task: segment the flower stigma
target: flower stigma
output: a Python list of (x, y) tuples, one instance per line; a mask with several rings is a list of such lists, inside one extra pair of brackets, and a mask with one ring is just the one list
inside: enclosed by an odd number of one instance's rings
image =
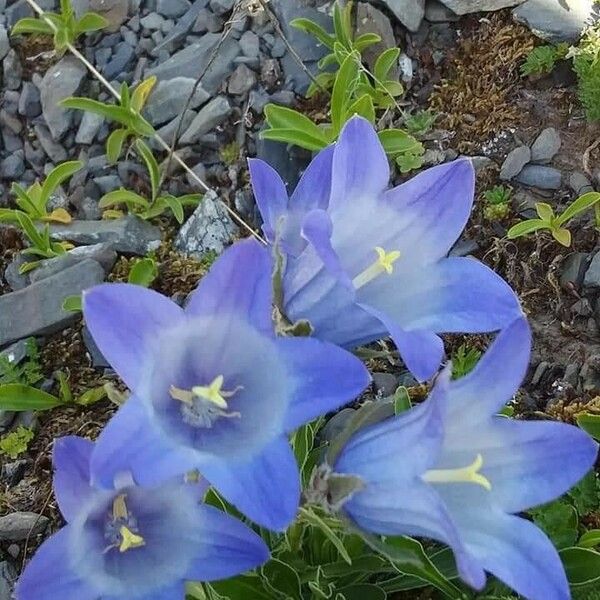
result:
[(105, 527), (105, 537), (110, 543), (105, 552), (117, 547), (121, 553), (146, 545), (145, 539), (139, 533), (137, 526), (137, 521), (130, 513), (127, 508), (125, 494), (120, 494), (114, 498), (112, 508), (112, 513)]
[(184, 421), (192, 426), (210, 428), (218, 418), (241, 418), (241, 412), (228, 412), (228, 399), (241, 390), (242, 386), (237, 387), (231, 391), (226, 391), (222, 389), (224, 381), (223, 375), (219, 375), (207, 386), (195, 386), (188, 390), (182, 389), (172, 385), (169, 392), (172, 398), (182, 403), (181, 409)]
[(483, 465), (483, 458), (481, 454), (477, 454), (475, 460), (469, 465), (463, 468), (449, 469), (438, 469), (428, 470), (421, 478), (428, 483), (473, 483), (481, 486), (489, 492), (492, 487), (490, 481), (483, 475), (479, 471)]
[(396, 250), (386, 252), (382, 247), (375, 247), (375, 251), (379, 257), (371, 265), (354, 278), (352, 282), (355, 289), (359, 289), (383, 273), (392, 274), (394, 269), (394, 263), (401, 257), (401, 252)]

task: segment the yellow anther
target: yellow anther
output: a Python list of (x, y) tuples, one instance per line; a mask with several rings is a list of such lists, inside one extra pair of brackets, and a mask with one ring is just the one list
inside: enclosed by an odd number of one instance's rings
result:
[(400, 251), (392, 251), (388, 253), (384, 249), (380, 247), (376, 247), (375, 250), (378, 255), (378, 259), (377, 263), (389, 274), (393, 274), (393, 264), (399, 259), (401, 255)]
[(119, 494), (113, 501), (113, 516), (114, 520), (124, 519), (122, 520), (128, 519), (128, 512), (125, 501), (126, 495), (124, 494)]
[(219, 408), (223, 409), (227, 409), (228, 405), (223, 393), (222, 388), (224, 380), (224, 376), (218, 375), (209, 386), (194, 386), (192, 389), (192, 393), (196, 396), (209, 401)]
[(175, 386), (171, 385), (169, 390), (170, 396), (174, 399), (179, 401), (185, 404), (189, 404), (189, 405), (193, 404), (193, 400), (194, 396), (191, 391), (182, 389)]
[(483, 458), (481, 454), (477, 454), (475, 460), (469, 465), (463, 468), (451, 469), (436, 469), (427, 471), (422, 477), (423, 480), (430, 483), (471, 483), (479, 485), (490, 491), (492, 487), (490, 481), (483, 475), (479, 471), (483, 465)]
[(119, 530), (122, 540), (118, 550), (122, 553), (128, 551), (128, 550), (137, 548), (145, 545), (145, 541), (143, 537), (134, 533), (128, 528), (125, 526), (121, 526)]

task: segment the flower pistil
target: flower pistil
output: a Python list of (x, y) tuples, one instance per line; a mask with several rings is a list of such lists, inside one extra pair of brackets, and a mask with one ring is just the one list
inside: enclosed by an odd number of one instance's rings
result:
[(473, 483), (481, 486), (490, 491), (492, 486), (489, 480), (479, 472), (483, 464), (483, 458), (481, 454), (477, 454), (475, 460), (469, 465), (465, 467), (452, 469), (435, 469), (429, 470), (422, 475), (422, 479), (429, 483)]
[(388, 274), (392, 274), (394, 269), (394, 263), (399, 259), (401, 255), (400, 251), (395, 250), (387, 252), (381, 247), (375, 247), (375, 252), (377, 253), (378, 257), (372, 264), (354, 278), (352, 282), (355, 289), (359, 289), (370, 282), (384, 272)]

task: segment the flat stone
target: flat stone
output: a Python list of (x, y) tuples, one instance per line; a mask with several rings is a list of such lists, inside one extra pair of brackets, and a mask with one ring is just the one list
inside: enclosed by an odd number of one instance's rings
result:
[(535, 204), (541, 200), (537, 198), (527, 189), (517, 189), (511, 198), (511, 203), (514, 211), (525, 218), (537, 218), (537, 213), (535, 209)]
[(158, 0), (156, 6), (157, 12), (168, 19), (175, 19), (184, 15), (191, 6), (190, 0)]
[(3, 73), (4, 74), (3, 81), (4, 87), (9, 90), (18, 90), (21, 85), (23, 70), (19, 57), (14, 49), (10, 49), (2, 61)]
[(184, 145), (190, 145), (197, 141), (201, 136), (210, 131), (225, 120), (231, 112), (231, 106), (228, 99), (223, 96), (217, 96), (201, 109), (181, 138), (180, 142)]
[(216, 14), (220, 16), (224, 15), (232, 10), (233, 6), (235, 0), (210, 0), (210, 7), (212, 11)]
[(522, 184), (542, 189), (555, 190), (561, 188), (562, 176), (560, 171), (554, 168), (540, 165), (526, 165), (515, 179)]
[(0, 541), (8, 541), (13, 542), (22, 541), (30, 537), (43, 533), (49, 523), (48, 517), (31, 512), (16, 512), (0, 517)]
[(243, 54), (248, 57), (253, 58), (258, 58), (260, 49), (259, 43), (260, 41), (258, 36), (253, 31), (249, 30), (243, 33), (239, 41), (240, 47)]
[(32, 284), (21, 290), (0, 296), (0, 346), (22, 338), (54, 332), (59, 330), (74, 320), (75, 314), (62, 310), (62, 303), (66, 297), (79, 294), (86, 289), (98, 284), (104, 280), (104, 270), (95, 260), (85, 260), (77, 264), (41, 281)]
[(393, 395), (398, 387), (398, 380), (397, 376), (391, 373), (383, 372), (375, 372), (372, 374), (373, 380), (373, 387), (378, 396), (385, 398)]
[(99, 13), (109, 21), (109, 25), (105, 31), (114, 32), (118, 31), (121, 25), (127, 20), (128, 16), (130, 1), (128, 0), (90, 0), (89, 5), (91, 11)]
[(76, 143), (80, 144), (89, 145), (93, 143), (97, 136), (105, 120), (103, 116), (86, 111), (85, 111), (81, 120), (79, 128), (75, 138)]
[(95, 368), (111, 368), (111, 366), (99, 349), (94, 340), (87, 327), (83, 327), (82, 334), (83, 341), (92, 361), (92, 366)]
[[(157, 131), (158, 135), (169, 143), (171, 143), (178, 128), (180, 129), (180, 134), (185, 133), (191, 125), (197, 115), (193, 110), (187, 110), (183, 118), (182, 124), (180, 128), (179, 127), (180, 116), (179, 115), (175, 117), (168, 123), (159, 129)], [(149, 146), (154, 150), (159, 151), (163, 150), (162, 146), (159, 143), (156, 138), (151, 138), (148, 142)]]
[(142, 256), (159, 247), (161, 242), (161, 233), (159, 228), (133, 215), (128, 215), (122, 219), (93, 221), (74, 221), (68, 225), (51, 225), (50, 229), (52, 238), (56, 240), (71, 241), (77, 244), (89, 245), (109, 242), (113, 249), (120, 253), (140, 255)]
[(476, 173), (478, 174), (484, 170), (492, 166), (497, 167), (496, 163), (490, 158), (486, 156), (467, 156), (470, 160)]
[[(152, 92), (145, 108), (145, 115), (153, 125), (161, 125), (180, 115), (184, 108), (195, 84), (195, 80), (187, 77), (178, 77), (164, 81), (160, 81)], [(210, 94), (199, 85), (196, 90), (188, 108), (194, 109), (202, 105), (210, 98)]]
[(229, 79), (228, 88), (229, 93), (233, 95), (242, 95), (246, 94), (256, 85), (257, 79), (256, 73), (250, 69), (244, 64), (239, 64)]
[(509, 181), (518, 175), (526, 164), (531, 160), (531, 152), (528, 146), (521, 146), (512, 150), (507, 156), (502, 165), (500, 172), (500, 179), (504, 181)]
[(164, 22), (164, 18), (156, 12), (152, 12), (140, 19), (140, 23), (143, 28), (147, 30), (152, 31), (160, 30)]
[(534, 34), (543, 39), (554, 43), (567, 42), (577, 42), (583, 30), (592, 17), (594, 10), (594, 0), (528, 0), (512, 11), (514, 19), (530, 28)]
[(414, 32), (418, 31), (425, 14), (425, 0), (381, 0), (382, 3), (389, 8), (396, 17), (409, 31)]
[(589, 253), (575, 252), (566, 256), (561, 268), (560, 283), (563, 288), (568, 290), (569, 288), (574, 287), (577, 291), (581, 288), (588, 266), (590, 258)]
[(160, 51), (171, 45), (183, 39), (192, 29), (199, 13), (206, 5), (209, 0), (195, 0), (189, 10), (181, 17), (176, 21), (175, 25), (164, 40), (153, 49), (152, 54), (156, 57)]
[(8, 53), (10, 49), (10, 45), (8, 35), (6, 28), (2, 25), (0, 25), (0, 60), (4, 59)]
[(560, 135), (556, 129), (551, 127), (543, 130), (534, 142), (531, 148), (531, 162), (545, 164), (550, 162), (558, 152), (561, 146), (561, 140)]
[(493, 11), (516, 6), (525, 1), (523, 0), (440, 0), (443, 4), (457, 15), (461, 15), (479, 12), (484, 12)]
[(146, 73), (146, 77), (154, 75), (161, 81), (172, 79), (176, 77), (187, 77), (196, 80), (203, 72), (202, 86), (208, 93), (214, 94), (222, 83), (224, 78), (232, 71), (233, 60), (238, 56), (240, 49), (238, 42), (230, 37), (223, 42), (219, 50), (218, 55), (209, 68), (204, 72), (212, 54), (221, 36), (218, 34), (206, 33), (199, 42), (190, 45), (176, 53), (167, 60)]
[(580, 195), (590, 192), (594, 191), (593, 187), (589, 179), (584, 173), (575, 171), (569, 175), (569, 186), (575, 194)]
[[(390, 20), (379, 10), (370, 4), (360, 3), (357, 5), (356, 22), (356, 35), (359, 36), (368, 33), (376, 33), (382, 41), (369, 47), (362, 52), (363, 59), (372, 71), (379, 55), (388, 48), (395, 47), (397, 44)], [(399, 65), (394, 65), (390, 71), (389, 78), (397, 80), (400, 75)]]
[(25, 81), (20, 95), (18, 109), (18, 113), (31, 119), (32, 118), (37, 117), (41, 112), (40, 92), (34, 84), (28, 81)]
[(425, 19), (431, 22), (437, 23), (442, 22), (453, 22), (458, 20), (459, 16), (439, 1), (441, 0), (426, 0), (425, 11)]
[(128, 69), (133, 63), (136, 57), (134, 48), (125, 42), (121, 42), (117, 46), (111, 60), (103, 67), (103, 75), (109, 80), (117, 80), (122, 81), (127, 74)]
[(18, 151), (15, 153), (10, 155), (1, 161), (0, 162), (0, 178), (10, 180), (10, 181), (18, 179), (22, 176), (25, 170), (24, 157), (23, 151)]
[(39, 142), (43, 150), (53, 163), (57, 164), (66, 160), (67, 158), (67, 152), (60, 143), (54, 140), (48, 128), (40, 123), (35, 125), (34, 126), (34, 131)]
[(0, 353), (3, 357), (7, 358), (10, 362), (16, 365), (22, 362), (26, 358), (27, 354), (27, 350), (28, 340), (19, 340), (6, 348)]
[(12, 600), (14, 588), (18, 576), (15, 568), (8, 561), (2, 561), (0, 564), (0, 600)]
[(597, 252), (593, 257), (585, 273), (584, 280), (584, 287), (596, 289), (600, 288), (600, 252)]
[(202, 258), (208, 251), (213, 251), (219, 254), (230, 244), (238, 233), (238, 228), (232, 220), (222, 203), (214, 191), (209, 191), (204, 196), (202, 200), (192, 215), (181, 228), (174, 242), (175, 248), (187, 256)]
[(43, 116), (54, 140), (59, 141), (72, 125), (73, 111), (62, 108), (59, 104), (63, 99), (75, 95), (86, 75), (86, 70), (83, 64), (73, 56), (65, 56), (47, 71), (40, 84), (40, 93)]

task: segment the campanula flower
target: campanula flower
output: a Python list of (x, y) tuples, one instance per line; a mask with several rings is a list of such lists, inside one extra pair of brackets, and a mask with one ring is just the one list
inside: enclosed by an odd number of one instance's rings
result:
[(271, 243), (278, 241), (288, 261), (284, 277), (283, 311), (290, 321), (309, 320), (318, 338), (351, 348), (391, 335), (405, 363), (418, 379), (427, 379), (437, 370), (443, 357), (443, 344), (437, 332), (485, 332), (500, 330), (522, 314), (516, 295), (501, 278), (481, 263), (470, 258), (446, 257), (468, 221), (474, 199), (474, 172), (469, 160), (460, 160), (426, 170), (402, 185), (388, 190), (390, 175), (388, 160), (377, 135), (370, 123), (361, 117), (355, 117), (346, 124), (336, 145), (323, 150), (312, 162), (289, 200), (284, 183), (273, 169), (260, 160), (250, 160), (250, 170), (255, 196), (264, 221), (263, 231)]
[(116, 474), (115, 483), (110, 489), (96, 487), (92, 483), (90, 460), (95, 444), (84, 439), (72, 436), (55, 441), (53, 454), (55, 495), (67, 525), (43, 543), (21, 576), (16, 589), (16, 600), (182, 600), (185, 596), (185, 580), (208, 581), (228, 578), (263, 564), (269, 558), (269, 551), (262, 539), (243, 523), (213, 507), (201, 503), (203, 489), (201, 485), (184, 483), (183, 478), (167, 482), (156, 488), (144, 489), (138, 487), (126, 471)]
[(496, 414), (516, 392), (527, 368), (530, 350), (530, 332), (525, 320), (519, 319), (502, 332), (471, 373), (455, 382), (448, 382), (448, 370), (441, 375), (429, 399), (415, 408), (358, 432), (341, 451), (331, 468), (326, 467), (321, 476), (325, 480), (332, 477), (331, 473), (358, 478), (353, 493), (338, 503), (344, 513), (363, 530), (386, 535), (413, 535), (434, 539), (449, 545), (454, 552), (460, 577), (475, 589), (483, 589), (487, 570), (529, 600), (565, 600), (570, 597), (566, 577), (557, 552), (547, 537), (532, 523), (516, 514), (554, 499), (568, 490), (592, 468), (597, 455), (597, 444), (582, 430), (564, 423), (537, 421), (515, 421)]
[(229, 248), (201, 281), (185, 310), (166, 297), (137, 285), (104, 284), (84, 294), (84, 317), (100, 350), (134, 394), (104, 430), (92, 460), (101, 483), (111, 486), (114, 465), (124, 460), (133, 465), (134, 478), (141, 485), (154, 485), (171, 476), (197, 468), (223, 496), (247, 516), (264, 526), (282, 530), (295, 516), (300, 496), (299, 472), (287, 435), (299, 426), (354, 399), (371, 381), (367, 370), (356, 357), (331, 344), (316, 339), (276, 337), (272, 320), (272, 262), (269, 250), (251, 239)]

